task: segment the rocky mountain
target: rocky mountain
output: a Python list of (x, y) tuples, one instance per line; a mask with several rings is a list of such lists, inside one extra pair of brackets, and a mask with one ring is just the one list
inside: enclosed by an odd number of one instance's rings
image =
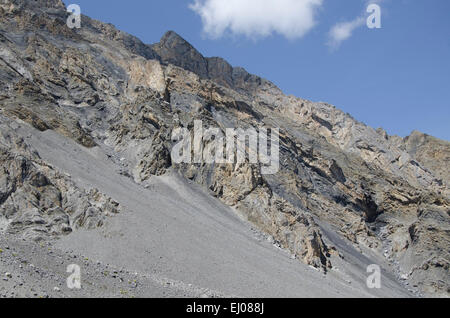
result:
[[(189, 190), (181, 191), (181, 183), (204, 192), (215, 202), (206, 219), (222, 217), (223, 213), (236, 213), (239, 219), (295, 258), (299, 266), (308, 265), (329, 276), (345, 267), (356, 266), (356, 258), (381, 265), (393, 283), (420, 296), (450, 296), (450, 226), (450, 143), (416, 132), (405, 138), (390, 136), (383, 130), (369, 127), (331, 105), (286, 95), (272, 83), (229, 64), (221, 58), (207, 58), (174, 32), (168, 31), (157, 44), (148, 45), (110, 25), (82, 16), (82, 28), (69, 29), (66, 23), (68, 14), (61, 0), (32, 1), (4, 0), (0, 3), (0, 232), (3, 236), (36, 241), (77, 242), (86, 253), (92, 244), (82, 245), (83, 239), (95, 232), (119, 240), (110, 224), (122, 220), (121, 227), (135, 224), (120, 215), (132, 212), (134, 205), (123, 194), (149, 190), (147, 194), (133, 201), (153, 211), (155, 202), (170, 200), (170, 196), (150, 196), (160, 180), (180, 180), (175, 190), (183, 201), (191, 199)], [(263, 174), (262, 165), (248, 162), (230, 164), (173, 162), (171, 153), (177, 142), (171, 137), (177, 128), (193, 129), (197, 120), (207, 127), (218, 127), (224, 134), (227, 128), (256, 129), (279, 128), (280, 166), (277, 174)], [(211, 200), (204, 196), (190, 204), (203, 211), (200, 202)], [(185, 250), (170, 247), (172, 257), (177, 259)], [(162, 224), (154, 221), (155, 228), (171, 227), (170, 222)], [(181, 227), (176, 229), (181, 237), (190, 229)], [(168, 205), (157, 211), (171, 215)], [(143, 212), (142, 218), (152, 219), (155, 214)], [(195, 214), (189, 215), (189, 224), (201, 216)], [(140, 202), (148, 195), (157, 201)], [(231, 287), (224, 294), (239, 293)], [(226, 288), (216, 281), (214, 289)], [(213, 239), (208, 236), (211, 248), (215, 248)], [(207, 147), (211, 140), (203, 140), (203, 147)], [(365, 280), (356, 289), (364, 290)], [(209, 284), (208, 279), (198, 278), (202, 283)], [(172, 219), (187, 217), (179, 213)], [(151, 241), (164, 234), (157, 232)], [(386, 292), (376, 296), (394, 296)]]

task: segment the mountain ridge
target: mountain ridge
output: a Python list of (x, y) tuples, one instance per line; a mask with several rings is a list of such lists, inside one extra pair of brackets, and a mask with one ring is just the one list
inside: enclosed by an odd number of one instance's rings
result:
[[(449, 143), (424, 137), (420, 134), (404, 139), (362, 124), (333, 106), (284, 95), (275, 85), (217, 58), (204, 58), (195, 48), (173, 32), (166, 33), (158, 44), (148, 45), (110, 25), (82, 16), (82, 29), (69, 29), (65, 23), (68, 14), (57, 0), (39, 2), (48, 8), (34, 11), (35, 4), (16, 0), (8, 0), (0, 6), (1, 23), (0, 74), (0, 99), (2, 162), (0, 193), (0, 228), (3, 233), (35, 240), (59, 239), (66, 243), (76, 236), (82, 250), (97, 254), (86, 242), (84, 228), (114, 233), (110, 224), (122, 220), (116, 227), (126, 226), (122, 215), (133, 209), (120, 192), (111, 190), (107, 182), (96, 182), (91, 194), (86, 184), (90, 174), (75, 169), (80, 161), (93, 173), (99, 168), (77, 155), (86, 153), (111, 167), (115, 179), (127, 178), (134, 189), (152, 189), (154, 181), (174, 173), (200, 186), (209, 195), (231, 209), (299, 261), (332, 276), (335, 269), (355, 265), (346, 259), (362, 258), (368, 253), (401, 283), (397, 283), (419, 295), (449, 295), (449, 193), (447, 168)], [(257, 129), (268, 127), (280, 128), (280, 171), (275, 175), (263, 176), (260, 164), (179, 164), (172, 162), (170, 154), (174, 146), (171, 133), (177, 128), (193, 128), (195, 120), (202, 120), (207, 127)], [(81, 148), (73, 147), (75, 160), (71, 163), (65, 147), (73, 139)], [(71, 169), (81, 183), (54, 173), (53, 168), (64, 173)], [(161, 212), (150, 208), (150, 215), (134, 211), (143, 218), (155, 216)], [(63, 149), (52, 157), (47, 143)], [(165, 242), (171, 251), (183, 252)], [(22, 151), (23, 144), (35, 151)], [(361, 275), (357, 270), (345, 274)], [(58, 161), (56, 156), (64, 157), (67, 161)], [(17, 153), (24, 158), (23, 162), (17, 159)]]

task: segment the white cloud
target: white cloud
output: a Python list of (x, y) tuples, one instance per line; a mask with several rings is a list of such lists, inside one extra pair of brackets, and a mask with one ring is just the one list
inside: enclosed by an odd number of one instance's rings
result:
[(341, 45), (341, 43), (351, 37), (355, 29), (364, 25), (365, 25), (366, 21), (364, 17), (359, 17), (354, 20), (347, 22), (339, 23), (333, 26), (329, 33), (329, 39), (328, 44), (331, 48), (336, 49)]
[(343, 22), (337, 24), (332, 27), (328, 34), (328, 40), (327, 44), (334, 50), (338, 48), (342, 43), (344, 41), (350, 38), (355, 30), (358, 28), (366, 25), (367, 19), (366, 17), (367, 13), (366, 8), (371, 4), (375, 4), (380, 5), (387, 0), (364, 0), (365, 6), (362, 15), (358, 17), (351, 21)]
[(235, 35), (244, 35), (251, 38), (265, 37), (275, 33), (281, 34), (289, 39), (297, 39), (303, 36), (315, 26), (316, 22), (315, 16), (317, 9), (321, 7), (323, 0), (196, 0), (189, 7), (201, 17), (203, 24), (204, 32), (212, 38), (218, 38), (227, 33)]

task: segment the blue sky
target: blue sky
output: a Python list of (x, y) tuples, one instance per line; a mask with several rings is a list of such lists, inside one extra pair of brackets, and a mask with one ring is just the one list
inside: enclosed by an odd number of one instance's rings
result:
[[(196, 0), (132, 1), (104, 0), (65, 0), (66, 5), (73, 3), (80, 5), (83, 14), (113, 24), (118, 28), (136, 36), (146, 43), (156, 43), (166, 30), (174, 30), (191, 43), (205, 56), (221, 56), (235, 66), (240, 66), (275, 83), (286, 93), (315, 101), (323, 101), (332, 104), (374, 128), (383, 127), (391, 134), (405, 136), (415, 129), (450, 141), (450, 0), (285, 0), (277, 2), (278, 8), (242, 8), (242, 2), (256, 0), (233, 0), (238, 7), (226, 17), (219, 11), (209, 11), (205, 5), (209, 1), (212, 9), (223, 0), (198, 0), (197, 12), (188, 6)], [(382, 29), (369, 29), (365, 24), (356, 28), (348, 39), (336, 46), (330, 46), (330, 30), (338, 24), (367, 18), (366, 7), (371, 2), (380, 4)], [(281, 6), (294, 2), (312, 3), (312, 7), (305, 7)], [(210, 17), (209, 25), (200, 17)], [(265, 30), (265, 24), (274, 26)], [(267, 4), (274, 0), (264, 0)], [(259, 17), (251, 16), (258, 12)]]

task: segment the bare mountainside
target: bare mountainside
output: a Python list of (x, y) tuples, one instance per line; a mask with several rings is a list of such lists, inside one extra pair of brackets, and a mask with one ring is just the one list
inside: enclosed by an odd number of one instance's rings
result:
[[(148, 45), (110, 25), (83, 16), (81, 29), (70, 29), (66, 24), (68, 13), (60, 0), (33, 1), (3, 0), (0, 4), (0, 243), (8, 242), (8, 249), (0, 248), (0, 273), (5, 267), (10, 275), (0, 282), (0, 293), (9, 296), (34, 296), (23, 287), (39, 285), (40, 280), (30, 274), (10, 250), (16, 248), (41, 266), (41, 285), (34, 289), (51, 296), (73, 296), (72, 292), (58, 295), (51, 285), (51, 277), (60, 277), (66, 254), (98, 260), (98, 264), (86, 264), (92, 282), (83, 296), (351, 296), (365, 297), (450, 296), (449, 254), (450, 246), (449, 171), (450, 143), (416, 132), (406, 138), (391, 136), (381, 129), (376, 130), (361, 123), (331, 105), (285, 95), (271, 82), (231, 66), (222, 58), (206, 58), (176, 33), (167, 31), (159, 43)], [(172, 133), (179, 128), (193, 129), (197, 120), (206, 127), (253, 129), (279, 128), (280, 167), (276, 174), (263, 174), (263, 165), (247, 162), (231, 164), (173, 162), (171, 154), (176, 144)], [(123, 276), (135, 274), (155, 293), (140, 287), (124, 291), (105, 279), (103, 266), (123, 268)], [(383, 270), (381, 289), (368, 289), (366, 285), (366, 267), (377, 263)], [(38, 242), (46, 248), (40, 255), (31, 242)], [(203, 140), (206, 149), (211, 140)]]

